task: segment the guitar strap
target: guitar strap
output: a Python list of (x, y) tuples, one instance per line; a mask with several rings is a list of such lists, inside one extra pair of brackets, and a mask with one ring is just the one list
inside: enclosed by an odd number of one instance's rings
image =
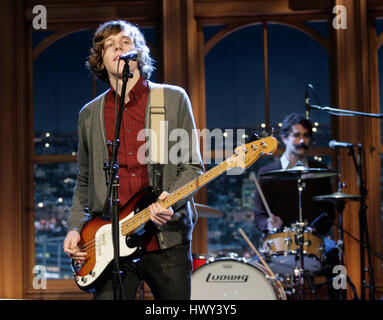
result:
[(164, 101), (164, 91), (163, 87), (159, 87), (150, 89), (150, 103), (149, 107), (150, 115), (150, 126), (149, 139), (150, 143), (149, 148), (149, 162), (153, 169), (154, 176), (153, 179), (153, 185), (154, 191), (158, 196), (162, 191), (162, 174), (165, 161), (165, 153), (167, 148), (165, 136), (166, 132), (165, 110)]

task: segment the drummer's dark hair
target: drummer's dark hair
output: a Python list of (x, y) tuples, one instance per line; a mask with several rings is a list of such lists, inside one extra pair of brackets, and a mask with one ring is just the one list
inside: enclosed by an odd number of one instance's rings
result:
[(280, 134), (281, 138), (286, 137), (288, 136), (291, 131), (292, 127), (296, 124), (300, 124), (305, 128), (307, 129), (310, 136), (311, 138), (312, 134), (312, 130), (313, 126), (311, 121), (308, 119), (302, 114), (293, 113), (286, 116), (283, 121), (282, 126), (280, 130)]

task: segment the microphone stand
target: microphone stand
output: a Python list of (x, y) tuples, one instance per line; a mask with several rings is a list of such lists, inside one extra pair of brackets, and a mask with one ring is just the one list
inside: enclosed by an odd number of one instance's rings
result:
[[(119, 178), (117, 175), (119, 167), (117, 160), (117, 156), (120, 143), (119, 139), (121, 126), (126, 89), (128, 79), (133, 77), (133, 75), (130, 71), (128, 61), (125, 61), (122, 77), (122, 87), (120, 99), (120, 104), (117, 117), (115, 131), (115, 138), (112, 144), (108, 141), (107, 146), (112, 146), (112, 157), (109, 163), (104, 163), (104, 170), (106, 175), (107, 195), (103, 211), (102, 219), (107, 220), (112, 220), (112, 232), (114, 260), (114, 268), (112, 276), (113, 284), (113, 296), (114, 300), (125, 300), (121, 276), (122, 272), (120, 268), (120, 244), (119, 240), (120, 236), (119, 216), (120, 212), (120, 204), (118, 196)], [(119, 283), (119, 289), (120, 295), (118, 296), (118, 285)]]
[[(368, 191), (365, 186), (365, 182), (363, 181), (362, 162), (362, 148), (361, 144), (358, 144), (358, 152), (359, 164), (356, 160), (353, 147), (349, 147), (358, 176), (360, 193), (360, 203), (359, 220), (361, 244), (360, 248), (361, 262), (361, 280), (362, 284), (361, 293), (361, 300), (365, 300), (365, 291), (366, 287), (369, 287), (369, 294), (370, 300), (375, 300), (375, 287), (371, 259), (371, 252), (366, 214), (367, 206), (365, 203)], [(373, 113), (367, 113), (349, 110), (338, 109), (326, 106), (324, 107), (316, 105), (312, 105), (308, 104), (308, 109), (315, 109), (328, 112), (330, 114), (341, 116), (363, 116), (383, 119), (383, 114)], [(368, 255), (368, 262), (369, 268), (365, 270), (365, 249), (367, 249)], [(369, 274), (370, 284), (366, 284), (365, 275), (366, 270)], [(361, 246), (366, 240), (366, 246)]]
[(373, 113), (367, 113), (349, 110), (339, 109), (326, 106), (324, 107), (317, 105), (308, 104), (308, 109), (315, 109), (327, 112), (334, 115), (343, 116), (353, 116), (357, 115), (370, 117), (379, 118), (383, 118), (383, 114)]
[[(365, 270), (365, 248), (362, 246), (360, 246), (361, 263), (361, 281), (362, 283), (361, 300), (365, 300), (365, 291), (366, 287), (369, 287), (369, 296), (370, 300), (375, 300), (375, 288), (373, 272), (371, 258), (371, 254), (369, 237), (367, 221), (366, 213), (367, 207), (366, 202), (365, 204), (368, 191), (365, 186), (365, 181), (363, 181), (362, 150), (361, 144), (358, 144), (358, 156), (359, 162), (356, 161), (355, 155), (354, 148), (350, 147), (349, 148), (358, 176), (359, 181), (360, 197), (361, 195), (360, 202), (359, 218), (360, 230), (360, 241), (366, 244), (368, 264), (369, 268)], [(370, 284), (366, 285), (365, 274), (366, 271), (368, 271)]]
[[(362, 248), (365, 249), (371, 254), (382, 261), (383, 261), (383, 255), (381, 255), (372, 249), (370, 248), (369, 244), (366, 243), (362, 241), (343, 228), (342, 222), (336, 223), (335, 221), (331, 221), (331, 224), (335, 225), (341, 233), (342, 235), (342, 240), (343, 238), (343, 234), (347, 234), (350, 238), (359, 243)], [(347, 275), (347, 282), (350, 284), (355, 297), (356, 297), (356, 300), (359, 300), (359, 297), (358, 297), (354, 286), (349, 277)], [(365, 295), (364, 290), (361, 292)], [(363, 299), (361, 296), (361, 300), (365, 299), (365, 297)], [(326, 282), (322, 284), (323, 286)], [(319, 287), (322, 285), (317, 285)]]
[(335, 225), (340, 231), (341, 229), (343, 233), (347, 235), (352, 239), (357, 242), (364, 248), (367, 250), (373, 255), (379, 259), (383, 262), (383, 255), (381, 255), (372, 249), (370, 247), (368, 250), (368, 247), (366, 243), (361, 241), (356, 237), (346, 230), (339, 224), (334, 221), (331, 221), (331, 224)]

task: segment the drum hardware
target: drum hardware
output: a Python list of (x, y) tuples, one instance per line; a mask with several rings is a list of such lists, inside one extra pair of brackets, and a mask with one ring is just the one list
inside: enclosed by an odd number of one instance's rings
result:
[(198, 268), (207, 263), (214, 260), (214, 257), (210, 255), (204, 254), (192, 254), (192, 267), (193, 272)]
[(274, 241), (273, 240), (268, 240), (266, 243), (268, 249), (272, 250), (272, 246), (273, 247), (275, 248)]
[[(302, 194), (306, 187), (305, 180), (311, 179), (332, 177), (338, 173), (335, 171), (323, 168), (308, 168), (299, 160), (293, 168), (270, 171), (262, 175), (262, 177), (269, 178), (273, 178), (293, 180), (297, 180), (298, 200), (298, 221), (291, 226), (295, 232), (294, 237), (294, 243), (297, 247), (295, 249), (295, 261), (299, 265), (295, 265), (293, 273), (297, 280), (298, 288), (298, 293), (301, 299), (305, 299), (304, 285), (305, 281), (305, 258), (312, 244), (311, 239), (305, 239), (305, 235), (307, 228), (307, 222), (303, 221), (302, 200)], [(321, 257), (323, 250), (318, 250)]]
[[(237, 259), (241, 259), (238, 254), (239, 253), (232, 252), (228, 252), (227, 255), (228, 258)], [(246, 260), (247, 259), (243, 257), (242, 259)]]
[[(299, 247), (299, 253), (296, 257), (296, 260), (299, 260), (299, 266), (300, 266), (298, 274), (298, 281), (299, 287), (298, 293), (302, 300), (306, 299), (305, 298), (304, 285), (305, 276), (304, 278), (304, 239), (303, 235), (304, 227), (303, 223), (302, 200), (302, 192), (306, 186), (302, 180), (303, 174), (300, 174), (297, 179), (298, 197), (299, 218), (299, 222), (294, 225), (297, 231), (297, 236)], [(296, 167), (298, 170), (305, 171), (303, 163), (298, 161)]]
[[(268, 215), (270, 219), (274, 215), (272, 214), (268, 204), (262, 190), (256, 177), (254, 175), (253, 179), (258, 190), (261, 199)], [(260, 261), (265, 265), (267, 265), (266, 263), (255, 248), (251, 243), (243, 232), (240, 228), (240, 232), (249, 245), (257, 255)], [(275, 249), (275, 244), (273, 240), (268, 240), (264, 243), (267, 244), (263, 246), (262, 250), (263, 254), (265, 252), (269, 252), (273, 250), (273, 246)], [(284, 243), (290, 248), (291, 239)], [(277, 231), (276, 227), (273, 231), (273, 233)], [(272, 272), (268, 265), (267, 268), (269, 268), (270, 272), (272, 273)], [(271, 257), (266, 257), (266, 259)]]
[(359, 201), (360, 197), (361, 196), (343, 193), (341, 189), (346, 185), (341, 182), (341, 178), (339, 173), (338, 178), (338, 191), (333, 193), (333, 194), (317, 196), (313, 197), (314, 200), (319, 201), (329, 201), (333, 202), (335, 206), (338, 213), (338, 221), (340, 228), (338, 228), (338, 239), (337, 246), (339, 253), (339, 264), (344, 266), (344, 244), (343, 221), (343, 212), (345, 207), (346, 201), (350, 200), (353, 201)]
[[(334, 203), (338, 214), (338, 221), (340, 228), (338, 228), (338, 239), (336, 247), (338, 250), (339, 264), (344, 265), (344, 243), (343, 220), (343, 212), (345, 207), (346, 201), (350, 200), (353, 201), (359, 201), (361, 197), (357, 195), (347, 194), (343, 193), (341, 189), (346, 185), (341, 180), (341, 176), (342, 175), (338, 174), (338, 191), (332, 194), (328, 195), (317, 196), (313, 197), (314, 200), (321, 201), (330, 201)], [(343, 290), (340, 290), (340, 299), (343, 300), (346, 298)]]

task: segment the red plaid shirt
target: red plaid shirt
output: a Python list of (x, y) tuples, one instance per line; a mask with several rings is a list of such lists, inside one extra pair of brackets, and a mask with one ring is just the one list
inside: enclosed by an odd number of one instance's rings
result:
[[(119, 198), (121, 207), (125, 205), (137, 192), (148, 186), (147, 166), (139, 161), (137, 155), (137, 151), (146, 141), (138, 141), (137, 136), (139, 131), (145, 128), (145, 114), (149, 91), (148, 82), (141, 77), (129, 93), (129, 102), (125, 104), (122, 118), (120, 134), (120, 144), (117, 157), (119, 166), (118, 175), (120, 179), (119, 194)], [(115, 137), (115, 91), (111, 88), (106, 97), (104, 109), (104, 117), (107, 139), (112, 142)], [(147, 251), (158, 250), (159, 248), (156, 236), (154, 235), (149, 239), (143, 240)], [(120, 98), (118, 96), (117, 107), (119, 109)], [(109, 150), (111, 156), (112, 147)]]

